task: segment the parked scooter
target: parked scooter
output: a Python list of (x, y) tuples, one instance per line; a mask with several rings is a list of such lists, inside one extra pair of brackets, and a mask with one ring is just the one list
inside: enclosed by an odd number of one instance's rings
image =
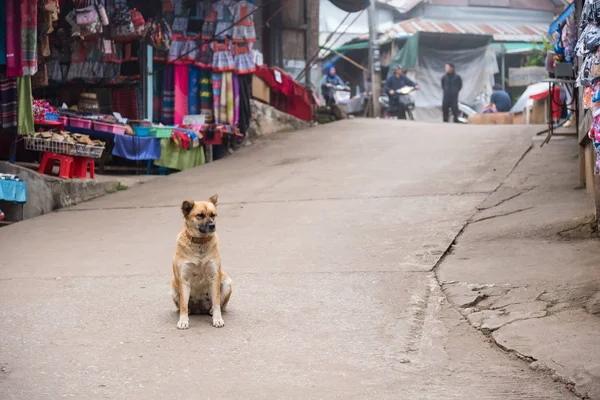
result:
[[(411, 93), (417, 90), (415, 87), (409, 86), (405, 86), (395, 91), (397, 93), (393, 95), (398, 97), (398, 101), (404, 105), (405, 112), (407, 120), (414, 120), (415, 101)], [(398, 115), (399, 109), (389, 109), (389, 95), (386, 94), (379, 97), (379, 102), (382, 108), (382, 112), (386, 119), (398, 119)]]

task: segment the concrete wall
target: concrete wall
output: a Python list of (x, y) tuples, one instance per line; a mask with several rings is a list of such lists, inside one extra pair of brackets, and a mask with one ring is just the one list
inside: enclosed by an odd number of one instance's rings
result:
[(40, 174), (34, 171), (6, 162), (0, 162), (0, 172), (16, 175), (27, 184), (27, 203), (23, 205), (0, 201), (0, 207), (6, 215), (6, 221), (19, 221), (31, 218), (51, 212), (57, 209), (63, 208), (105, 195), (106, 193), (115, 191), (119, 184), (117, 180), (110, 182), (99, 182), (92, 180), (82, 180), (76, 179), (68, 180)]
[(256, 100), (251, 100), (252, 117), (248, 133), (250, 138), (265, 136), (279, 132), (288, 132), (308, 128), (310, 123), (303, 121), (285, 113), (281, 112), (266, 104)]

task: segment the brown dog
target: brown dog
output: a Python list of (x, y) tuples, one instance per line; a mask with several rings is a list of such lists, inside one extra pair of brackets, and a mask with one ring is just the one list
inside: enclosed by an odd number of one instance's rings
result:
[(180, 318), (177, 325), (178, 329), (189, 329), (189, 313), (200, 314), (211, 313), (214, 327), (223, 327), (224, 323), (221, 313), (225, 311), (232, 292), (232, 280), (222, 271), (215, 221), (217, 214), (216, 206), (217, 202), (217, 195), (213, 195), (208, 202), (183, 201), (181, 208), (185, 219), (184, 229), (178, 235), (173, 265), (172, 297), (180, 312)]

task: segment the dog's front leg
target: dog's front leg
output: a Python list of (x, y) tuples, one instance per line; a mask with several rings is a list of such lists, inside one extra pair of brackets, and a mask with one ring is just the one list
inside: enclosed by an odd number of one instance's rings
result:
[(213, 320), (213, 326), (219, 328), (224, 326), (224, 321), (221, 314), (220, 284), (220, 280), (216, 277), (211, 281), (210, 288), (210, 294), (212, 306), (211, 311), (212, 316)]
[(189, 329), (189, 317), (188, 306), (191, 289), (189, 284), (181, 280), (179, 287), (180, 299), (179, 297), (180, 318), (177, 324), (177, 329)]

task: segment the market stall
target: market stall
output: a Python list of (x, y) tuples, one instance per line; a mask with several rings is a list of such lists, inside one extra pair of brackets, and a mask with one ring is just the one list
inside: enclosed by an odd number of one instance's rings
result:
[[(30, 1), (5, 0), (7, 42), (5, 68), (0, 68), (0, 102), (2, 106), (2, 129), (12, 129), (23, 137), (28, 137), (25, 148), (33, 150), (32, 140), (50, 140), (32, 134), (45, 131), (71, 138), (74, 133), (105, 142), (105, 151), (96, 160), (102, 168), (107, 164), (128, 161), (178, 170), (190, 168), (212, 160), (211, 146), (242, 139), (249, 125), (252, 75), (256, 68), (254, 13), (258, 10), (251, 0), (188, 1), (94, 0), (89, 1), (57, 0)], [(149, 111), (145, 104), (151, 96), (155, 107)], [(72, 156), (63, 146), (62, 155)], [(12, 40), (22, 36), (28, 40)], [(36, 34), (23, 36), (28, 31)]]

